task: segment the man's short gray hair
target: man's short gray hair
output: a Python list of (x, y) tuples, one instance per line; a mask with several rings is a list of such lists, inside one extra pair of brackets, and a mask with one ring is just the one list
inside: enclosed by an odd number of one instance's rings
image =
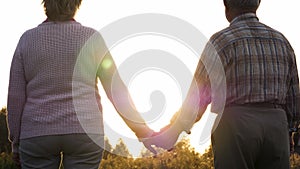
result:
[(257, 9), (259, 5), (261, 0), (222, 0), (224, 1), (224, 5), (228, 8), (235, 9), (242, 9), (240, 10), (247, 9)]

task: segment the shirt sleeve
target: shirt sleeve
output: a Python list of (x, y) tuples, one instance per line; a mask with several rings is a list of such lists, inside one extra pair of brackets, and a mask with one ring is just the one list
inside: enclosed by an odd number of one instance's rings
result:
[(199, 93), (199, 102), (198, 104), (200, 108), (205, 107), (207, 107), (211, 102), (211, 88), (209, 76), (204, 64), (203, 63), (201, 59), (199, 62), (196, 70), (194, 76), (195, 79), (197, 84), (197, 88)]
[(17, 149), (19, 142), (21, 123), (22, 114), (23, 110), (26, 100), (26, 83), (24, 71), (24, 66), (22, 60), (19, 43), (16, 49), (12, 60), (10, 72), (10, 76), (8, 92), (8, 101), (7, 105), (8, 115), (7, 120), (8, 118), (9, 139), (12, 143), (13, 148), (13, 152), (17, 152), (18, 150)]
[(288, 115), (288, 119), (291, 125), (296, 123), (299, 124), (300, 116), (300, 102), (299, 83), (299, 79), (297, 65), (296, 58), (294, 52), (292, 52), (291, 57), (292, 63), (290, 66), (290, 75), (289, 82), (288, 91), (286, 99), (286, 110)]
[(199, 61), (196, 69), (194, 75), (193, 79), (190, 86), (189, 90), (180, 110), (175, 115), (170, 122), (179, 124), (183, 131), (190, 133), (190, 130), (194, 124), (196, 122), (199, 120), (205, 111), (208, 105), (210, 104), (211, 100), (211, 89), (209, 76), (207, 68), (211, 68), (204, 64), (207, 62), (206, 58), (211, 56), (207, 55), (210, 54), (209, 50), (208, 45), (207, 45), (204, 50)]

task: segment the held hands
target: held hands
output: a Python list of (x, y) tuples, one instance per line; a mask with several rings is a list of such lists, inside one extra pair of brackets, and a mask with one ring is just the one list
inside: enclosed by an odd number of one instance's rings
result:
[(145, 138), (140, 139), (140, 140), (148, 150), (155, 154), (157, 154), (157, 153), (153, 147), (154, 146), (165, 149), (166, 150), (171, 151), (173, 148), (178, 139), (179, 136), (183, 130), (181, 126), (173, 120), (177, 118), (177, 112), (172, 119), (170, 124), (169, 124), (163, 128), (158, 132), (153, 132), (152, 130), (152, 134)]
[(167, 150), (170, 151), (172, 150), (174, 146), (177, 141), (179, 136), (183, 130), (178, 126), (174, 124), (171, 123), (163, 128), (158, 132), (153, 135), (154, 145), (156, 146)]

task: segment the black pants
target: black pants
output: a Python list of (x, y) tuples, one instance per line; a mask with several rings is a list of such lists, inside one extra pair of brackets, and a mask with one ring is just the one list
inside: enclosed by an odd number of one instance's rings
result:
[(279, 108), (263, 107), (259, 106), (255, 107), (251, 106), (232, 106), (225, 109), (219, 124), (218, 126), (212, 135), (212, 144), (213, 148), (215, 169), (290, 169), (289, 160), (289, 146), (288, 125), (286, 115), (284, 110)]

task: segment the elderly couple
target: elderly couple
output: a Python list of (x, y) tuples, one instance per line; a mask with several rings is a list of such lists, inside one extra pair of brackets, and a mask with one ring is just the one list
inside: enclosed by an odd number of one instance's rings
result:
[[(179, 112), (174, 117), (170, 124), (159, 132), (155, 132), (149, 128), (134, 107), (128, 91), (117, 72), (116, 66), (100, 34), (93, 29), (83, 26), (77, 22), (73, 18), (82, 0), (43, 0), (47, 20), (35, 28), (25, 32), (20, 39), (15, 51), (11, 66), (8, 100), (8, 124), (15, 162), (24, 169), (57, 169), (62, 160), (65, 169), (81, 168), (86, 169), (97, 169), (100, 165), (103, 149), (98, 145), (103, 143), (103, 127), (100, 98), (96, 83), (98, 77), (108, 97), (126, 123), (136, 135), (146, 148), (155, 153), (153, 146), (160, 147), (168, 150), (172, 148), (181, 132), (188, 132), (194, 123), (198, 121), (213, 98), (209, 75), (201, 59), (194, 74), (194, 80)], [(260, 4), (260, 0), (224, 0), (226, 18), (230, 22), (230, 26), (212, 36), (209, 42), (215, 49), (222, 64), (226, 80), (226, 97), (225, 106), (221, 120), (211, 136), (214, 158), (215, 169), (289, 169), (289, 142), (288, 127), (299, 121), (299, 82), (295, 54), (288, 40), (279, 32), (261, 23), (256, 15), (256, 11)], [(209, 59), (210, 55), (209, 49), (204, 49), (203, 56)], [(202, 99), (196, 101), (192, 98), (196, 95)], [(195, 115), (195, 119), (188, 117)]]

